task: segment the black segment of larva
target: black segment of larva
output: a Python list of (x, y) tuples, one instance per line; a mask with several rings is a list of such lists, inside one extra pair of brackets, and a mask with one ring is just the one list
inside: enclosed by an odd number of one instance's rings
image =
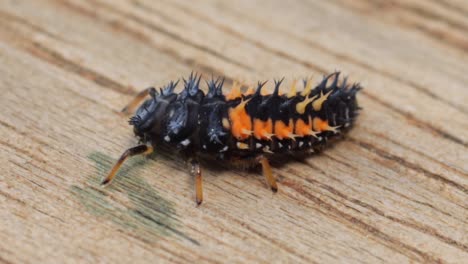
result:
[[(347, 77), (340, 79), (340, 72), (335, 72), (326, 76), (313, 88), (311, 80), (304, 80), (304, 90), (296, 91), (295, 81), (287, 93), (281, 93), (281, 87), (284, 79), (274, 81), (274, 91), (268, 95), (263, 93), (267, 82), (259, 82), (255, 90), (241, 94), (239, 84), (234, 83), (230, 93), (223, 94), (224, 79), (219, 78), (206, 81), (207, 93), (200, 89), (201, 75), (191, 73), (187, 79), (183, 79), (183, 90), (178, 93), (174, 92), (180, 81), (171, 82), (158, 90), (151, 87), (140, 93), (136, 100), (131, 103), (137, 105), (146, 94), (150, 96), (138, 108), (134, 116), (128, 121), (133, 127), (135, 134), (143, 145), (127, 150), (105, 180), (106, 184), (112, 179), (120, 166), (127, 157), (148, 152), (161, 147), (182, 152), (185, 156), (190, 157), (194, 176), (201, 177), (197, 157), (212, 157), (219, 160), (256, 162), (262, 165), (266, 179), (272, 189), (278, 189), (269, 169), (268, 157), (283, 154), (302, 154), (323, 148), (329, 140), (347, 131), (354, 123), (360, 109), (355, 96), (362, 87), (357, 83), (348, 84)], [(201, 202), (201, 186), (197, 186), (197, 202)]]

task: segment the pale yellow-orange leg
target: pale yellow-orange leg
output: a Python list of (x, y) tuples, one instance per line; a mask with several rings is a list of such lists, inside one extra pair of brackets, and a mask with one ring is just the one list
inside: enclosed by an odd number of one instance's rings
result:
[(127, 159), (132, 156), (143, 154), (149, 154), (153, 152), (153, 147), (145, 145), (141, 145), (128, 149), (124, 152), (116, 163), (111, 170), (107, 176), (102, 182), (101, 185), (105, 185), (111, 182), (117, 173), (118, 171), (125, 161)]
[(278, 190), (276, 180), (273, 175), (271, 167), (267, 158), (263, 156), (259, 156), (261, 157), (258, 157), (258, 161), (262, 166), (262, 171), (265, 178), (268, 184), (272, 191), (276, 193)]
[(153, 86), (138, 93), (132, 101), (120, 111), (126, 114), (128, 114), (132, 113), (140, 103), (144, 100), (147, 95), (149, 95), (151, 90), (154, 90)]
[(190, 172), (192, 176), (194, 176), (195, 181), (196, 201), (197, 205), (200, 205), (203, 201), (203, 196), (202, 181), (202, 177), (201, 170), (199, 162), (195, 159), (193, 159), (190, 161), (191, 167)]

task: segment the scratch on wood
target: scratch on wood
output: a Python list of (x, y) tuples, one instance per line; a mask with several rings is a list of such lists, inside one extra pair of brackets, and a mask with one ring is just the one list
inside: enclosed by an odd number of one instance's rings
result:
[(87, 181), (84, 187), (73, 185), (70, 190), (88, 212), (95, 216), (118, 225), (145, 243), (153, 243), (163, 236), (175, 235), (196, 245), (200, 245), (200, 243), (179, 230), (181, 226), (176, 214), (174, 204), (160, 196), (157, 191), (139, 176), (142, 166), (145, 162), (145, 158), (135, 158), (127, 162), (122, 168), (118, 174), (118, 181), (116, 181), (105, 189), (99, 186), (100, 181), (110, 169), (114, 160), (110, 157), (100, 152), (93, 152), (87, 157), (94, 162), (97, 170), (97, 175), (91, 175), (87, 177)]

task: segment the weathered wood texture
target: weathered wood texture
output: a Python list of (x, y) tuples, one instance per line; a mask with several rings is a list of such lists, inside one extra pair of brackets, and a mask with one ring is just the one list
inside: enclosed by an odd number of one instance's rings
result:
[[(328, 263), (333, 262), (388, 263), (431, 262), (462, 263), (468, 262), (468, 87), (468, 2), (460, 0), (422, 0), (244, 1), (58, 0), (2, 0), (0, 4), (0, 242), (0, 263), (95, 262), (122, 263), (163, 261), (172, 262), (255, 262)], [(126, 118), (118, 112), (136, 92), (150, 85), (161, 85), (197, 69), (206, 76), (224, 74), (228, 79), (249, 82), (286, 76), (287, 80), (313, 75), (318, 82), (322, 74), (340, 69), (354, 81), (360, 81), (366, 89), (358, 97), (364, 110), (355, 128), (348, 137), (321, 155), (311, 157), (302, 162), (291, 162), (275, 170), (279, 183), (279, 192), (273, 195), (258, 172), (213, 168), (204, 170), (205, 201), (201, 207), (195, 207), (193, 181), (188, 175), (184, 161), (166, 153), (158, 153), (149, 159), (135, 158), (126, 165), (110, 187), (103, 189), (98, 184), (122, 151), (136, 143)]]

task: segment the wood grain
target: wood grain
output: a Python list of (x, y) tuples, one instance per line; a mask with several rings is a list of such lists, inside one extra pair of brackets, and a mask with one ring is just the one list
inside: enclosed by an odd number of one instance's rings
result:
[[(327, 263), (462, 263), (468, 260), (468, 76), (468, 3), (459, 0), (427, 1), (336, 0), (332, 1), (235, 1), (66, 0), (0, 1), (0, 157), (0, 263), (68, 262), (115, 263), (144, 262)], [(316, 80), (337, 68), (365, 87), (359, 98), (363, 110), (357, 125), (346, 138), (322, 154), (274, 168), (280, 190), (273, 195), (258, 171), (226, 170), (222, 166), (203, 169), (205, 202), (199, 208), (194, 205), (193, 179), (189, 179), (185, 162), (172, 153), (157, 153), (148, 158), (133, 158), (123, 168), (111, 186), (101, 189), (99, 183), (123, 150), (136, 143), (126, 117), (118, 112), (138, 91), (152, 85), (158, 86), (196, 70), (205, 75), (225, 75), (229, 82), (236, 80), (248, 83), (285, 76), (288, 81), (312, 75)]]

